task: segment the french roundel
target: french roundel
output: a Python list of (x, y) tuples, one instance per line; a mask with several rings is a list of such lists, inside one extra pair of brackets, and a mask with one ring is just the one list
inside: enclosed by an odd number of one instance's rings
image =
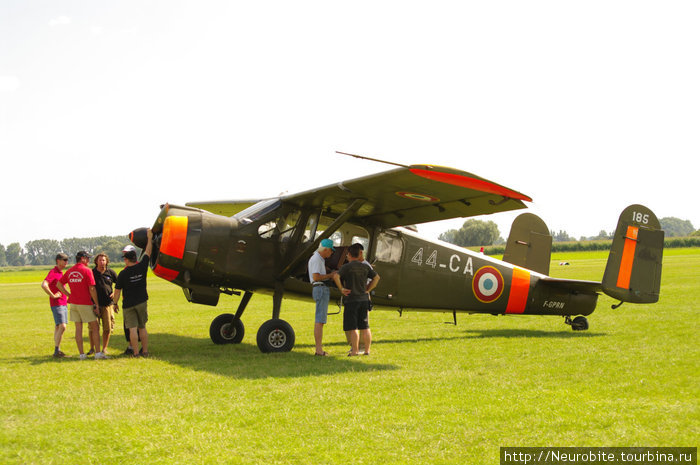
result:
[(504, 286), (504, 281), (500, 272), (495, 268), (491, 266), (484, 266), (478, 270), (475, 274), (472, 282), (472, 286), (474, 294), (478, 300), (484, 303), (491, 303), (498, 299), (502, 294)]
[(417, 200), (425, 202), (439, 202), (440, 199), (436, 197), (428, 195), (411, 192), (400, 191), (402, 192), (396, 192), (396, 195), (405, 198), (413, 200)]

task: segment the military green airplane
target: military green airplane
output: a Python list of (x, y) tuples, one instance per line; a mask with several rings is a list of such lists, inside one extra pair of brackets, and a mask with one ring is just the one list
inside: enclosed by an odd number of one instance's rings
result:
[[(642, 205), (632, 205), (621, 213), (602, 282), (549, 278), (552, 239), (544, 222), (531, 212), (518, 215), (512, 226), (502, 261), (450, 244), (419, 237), (412, 225), (451, 218), (476, 216), (525, 208), (531, 197), (469, 173), (446, 167), (424, 165), (400, 166), (391, 170), (295, 194), (252, 201), (192, 202), (185, 206), (163, 205), (153, 227), (153, 251), (149, 261), (154, 274), (181, 287), (188, 302), (216, 306), (221, 294), (242, 296), (236, 312), (218, 315), (210, 325), (210, 337), (216, 344), (241, 343), (245, 332), (241, 317), (254, 292), (272, 295), (272, 317), (258, 329), (257, 344), (262, 353), (291, 351), (296, 339), (291, 325), (279, 318), (284, 294), (311, 300), (312, 290), (307, 271), (307, 262), (323, 240), (330, 237), (336, 245), (334, 254), (325, 262), (329, 270), (339, 268), (346, 260), (347, 246), (357, 242), (364, 244), (365, 256), (382, 278), (371, 296), (375, 308), (444, 312), (457, 313), (560, 315), (575, 330), (589, 329), (586, 317), (594, 311), (600, 291), (622, 302), (653, 303), (659, 299), (664, 234), (654, 213)], [(131, 232), (131, 242), (142, 249), (146, 243), (146, 227)], [(340, 292), (331, 285), (331, 299), (341, 299)]]

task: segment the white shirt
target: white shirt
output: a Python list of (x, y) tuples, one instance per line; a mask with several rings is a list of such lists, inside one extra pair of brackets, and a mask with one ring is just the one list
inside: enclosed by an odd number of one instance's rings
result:
[(308, 270), (310, 282), (313, 284), (315, 282), (313, 276), (315, 272), (321, 275), (326, 275), (325, 260), (317, 250), (309, 260), (308, 265)]

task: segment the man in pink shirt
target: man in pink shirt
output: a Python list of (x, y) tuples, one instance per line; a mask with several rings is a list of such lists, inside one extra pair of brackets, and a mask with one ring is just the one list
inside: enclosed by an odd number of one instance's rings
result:
[(59, 291), (56, 285), (63, 275), (63, 271), (68, 263), (68, 257), (65, 253), (60, 253), (55, 257), (56, 265), (48, 274), (41, 284), (42, 289), (50, 296), (50, 305), (54, 318), (55, 324), (54, 337), (55, 349), (53, 357), (60, 358), (67, 356), (60, 349), (62, 338), (66, 328), (67, 321), (67, 297)]
[[(70, 320), (76, 323), (76, 344), (82, 361), (87, 358), (83, 350), (83, 323), (88, 323), (90, 338), (94, 343), (96, 352), (95, 359), (103, 359), (107, 357), (100, 349), (99, 328), (97, 320), (98, 306), (98, 300), (95, 287), (95, 280), (92, 271), (88, 266), (90, 255), (84, 251), (79, 251), (76, 256), (76, 264), (67, 271), (56, 285), (63, 294), (68, 296), (68, 303), (70, 303)], [(69, 293), (65, 287), (66, 283), (71, 288)]]

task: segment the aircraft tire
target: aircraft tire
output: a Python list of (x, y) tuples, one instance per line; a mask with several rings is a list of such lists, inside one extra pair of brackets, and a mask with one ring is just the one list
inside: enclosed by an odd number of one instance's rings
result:
[(572, 330), (577, 331), (581, 331), (588, 330), (589, 327), (588, 322), (586, 318), (582, 316), (577, 316), (579, 317), (574, 318), (571, 323)]
[(238, 318), (233, 324), (233, 328), (231, 328), (231, 322), (234, 316), (233, 314), (227, 313), (218, 316), (213, 320), (210, 326), (210, 337), (215, 344), (221, 344), (240, 343), (244, 337), (245, 329), (242, 321)]
[(279, 352), (287, 352), (291, 351), (295, 343), (295, 334), (293, 329), (290, 324), (283, 320), (279, 319), (271, 319), (262, 324), (257, 334), (257, 343), (260, 351), (264, 353)]

